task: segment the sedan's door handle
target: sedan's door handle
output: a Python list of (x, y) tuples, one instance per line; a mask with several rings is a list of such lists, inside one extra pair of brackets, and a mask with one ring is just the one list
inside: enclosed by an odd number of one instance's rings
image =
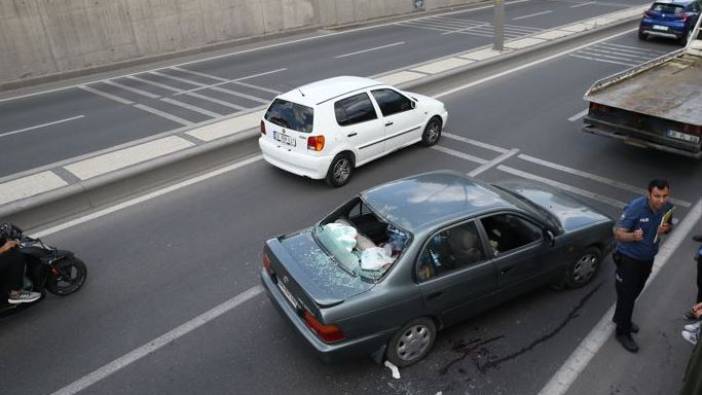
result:
[(391, 122), (389, 122), (385, 123), (386, 128), (388, 126), (391, 126), (395, 123)]
[(357, 135), (357, 133), (355, 132), (351, 132), (353, 133), (350, 133), (346, 136), (349, 137), (353, 137)]
[(443, 295), (443, 292), (439, 291), (437, 292), (435, 292), (428, 295), (427, 299), (435, 299)]

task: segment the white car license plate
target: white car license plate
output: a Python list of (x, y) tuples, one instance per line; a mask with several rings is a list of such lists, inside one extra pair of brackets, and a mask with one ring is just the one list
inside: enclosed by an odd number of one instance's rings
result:
[(292, 136), (273, 131), (273, 135), (274, 139), (285, 144), (293, 146), (296, 146), (296, 141), (294, 137)]
[(700, 137), (684, 133), (679, 132), (674, 130), (668, 130), (667, 135), (668, 133), (668, 137), (674, 138), (676, 139), (694, 143), (696, 144), (700, 142)]
[(277, 283), (278, 288), (280, 289), (282, 293), (295, 309), (296, 309), (300, 308), (296, 300), (287, 288), (284, 286), (280, 280)]
[(655, 30), (663, 31), (667, 31), (669, 27), (665, 26), (658, 25), (654, 25), (651, 27)]

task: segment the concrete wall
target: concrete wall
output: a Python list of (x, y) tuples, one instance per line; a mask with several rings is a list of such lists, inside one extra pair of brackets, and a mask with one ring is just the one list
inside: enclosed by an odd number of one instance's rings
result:
[[(405, 14), (414, 11), (414, 0), (0, 0), (0, 85), (51, 75), (60, 74), (191, 50), (243, 38), (261, 36), (306, 28), (322, 28), (361, 22), (382, 17)], [(428, 10), (471, 3), (477, 0), (424, 0), (424, 9)]]

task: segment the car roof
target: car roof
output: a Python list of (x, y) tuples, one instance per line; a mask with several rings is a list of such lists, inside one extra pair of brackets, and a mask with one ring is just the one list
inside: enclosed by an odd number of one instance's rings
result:
[(501, 209), (519, 209), (505, 192), (455, 171), (442, 170), (421, 174), (382, 184), (361, 193), (361, 197), (375, 211), (387, 220), (414, 233), (434, 228), (438, 225), (455, 220)]
[(687, 5), (697, 0), (659, 0), (654, 2), (654, 4), (666, 4), (683, 5)]
[(367, 78), (351, 76), (340, 76), (314, 82), (289, 91), (279, 96), (279, 98), (308, 106), (312, 106), (317, 105), (334, 98), (354, 91), (368, 88), (374, 86), (379, 86), (384, 85), (377, 81)]

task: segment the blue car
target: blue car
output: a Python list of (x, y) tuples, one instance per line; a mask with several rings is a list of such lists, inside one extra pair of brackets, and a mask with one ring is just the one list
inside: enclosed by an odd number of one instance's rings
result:
[(643, 18), (640, 23), (638, 35), (640, 39), (644, 40), (650, 37), (658, 37), (671, 38), (677, 40), (681, 45), (685, 45), (688, 41), (702, 9), (702, 0), (663, 0), (654, 2), (650, 9), (645, 12)]

